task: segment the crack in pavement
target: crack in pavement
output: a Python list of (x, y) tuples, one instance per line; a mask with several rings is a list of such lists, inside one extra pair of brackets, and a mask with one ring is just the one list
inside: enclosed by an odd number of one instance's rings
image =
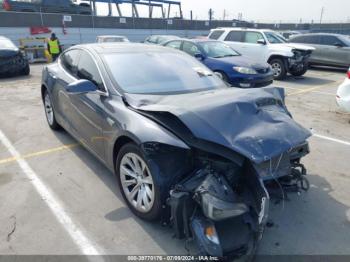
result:
[(14, 220), (12, 230), (8, 233), (7, 238), (7, 242), (9, 242), (12, 234), (15, 232), (16, 228), (16, 216), (13, 215), (9, 218)]

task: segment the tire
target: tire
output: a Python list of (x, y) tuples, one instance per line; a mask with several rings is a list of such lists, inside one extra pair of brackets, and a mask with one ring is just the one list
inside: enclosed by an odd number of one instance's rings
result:
[(221, 79), (225, 82), (229, 84), (227, 75), (223, 72), (219, 71), (214, 71), (215, 74)]
[(272, 59), (269, 63), (274, 71), (274, 79), (279, 80), (281, 80), (285, 78), (287, 74), (287, 69), (286, 69), (284, 61), (282, 59), (276, 58), (277, 59)]
[(128, 206), (135, 215), (145, 220), (152, 221), (157, 220), (160, 216), (162, 208), (159, 181), (156, 172), (152, 172), (142, 151), (135, 143), (128, 143), (121, 148), (116, 160), (116, 171), (115, 169), (119, 187), (124, 199)]
[(298, 77), (303, 75), (307, 72), (308, 68), (308, 65), (304, 65), (302, 69), (303, 70), (293, 71), (289, 72), (294, 76)]
[(54, 110), (52, 105), (51, 98), (47, 90), (45, 90), (44, 93), (43, 98), (43, 102), (44, 106), (45, 114), (49, 127), (53, 130), (58, 130), (61, 128), (57, 121), (56, 120)]
[(21, 74), (25, 76), (28, 76), (30, 73), (30, 68), (29, 64), (26, 64), (26, 67), (25, 65), (24, 70), (23, 68)]

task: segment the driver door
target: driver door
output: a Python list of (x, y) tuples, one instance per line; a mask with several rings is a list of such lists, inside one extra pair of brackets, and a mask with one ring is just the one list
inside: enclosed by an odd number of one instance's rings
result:
[(105, 153), (104, 147), (105, 143), (102, 129), (103, 123), (103, 119), (105, 119), (105, 114), (103, 108), (104, 101), (108, 96), (108, 92), (104, 84), (97, 65), (91, 54), (86, 51), (81, 50), (80, 56), (77, 68), (77, 78), (89, 80), (97, 86), (98, 91), (83, 93), (73, 93), (69, 95), (72, 109), (71, 120), (72, 125), (75, 131), (78, 133), (82, 143), (84, 144), (100, 158), (104, 161)]

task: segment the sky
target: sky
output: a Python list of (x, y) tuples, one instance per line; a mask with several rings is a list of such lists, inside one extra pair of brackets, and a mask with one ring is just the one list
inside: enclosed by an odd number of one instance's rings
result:
[[(208, 11), (211, 7), (214, 12), (214, 19), (223, 19), (224, 11), (226, 15), (226, 19), (237, 19), (239, 13), (242, 13), (244, 20), (259, 22), (301, 22), (312, 22), (310, 21), (319, 22), (322, 8), (324, 8), (323, 17), (323, 22), (350, 22), (350, 0), (263, 0), (181, 0), (183, 12), (185, 18), (190, 18), (190, 10), (193, 10), (193, 18), (202, 19), (208, 19)], [(123, 15), (127, 16), (131, 15), (130, 6), (123, 4), (122, 6)], [(141, 16), (146, 16), (147, 12), (147, 7), (140, 7), (139, 12)], [(107, 12), (107, 8), (102, 7), (98, 13), (102, 15)], [(160, 16), (160, 9), (154, 9), (154, 16)], [(173, 7), (172, 16), (178, 15), (178, 10)], [(116, 10), (114, 7), (112, 12), (116, 15)]]

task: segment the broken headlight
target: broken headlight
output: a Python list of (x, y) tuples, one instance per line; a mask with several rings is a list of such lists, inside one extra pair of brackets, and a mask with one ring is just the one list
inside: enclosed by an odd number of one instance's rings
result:
[(205, 216), (215, 221), (218, 221), (238, 216), (250, 211), (247, 205), (239, 201), (238, 196), (234, 193), (232, 189), (224, 177), (216, 174), (209, 174), (197, 188), (195, 194), (195, 198), (200, 205)]

